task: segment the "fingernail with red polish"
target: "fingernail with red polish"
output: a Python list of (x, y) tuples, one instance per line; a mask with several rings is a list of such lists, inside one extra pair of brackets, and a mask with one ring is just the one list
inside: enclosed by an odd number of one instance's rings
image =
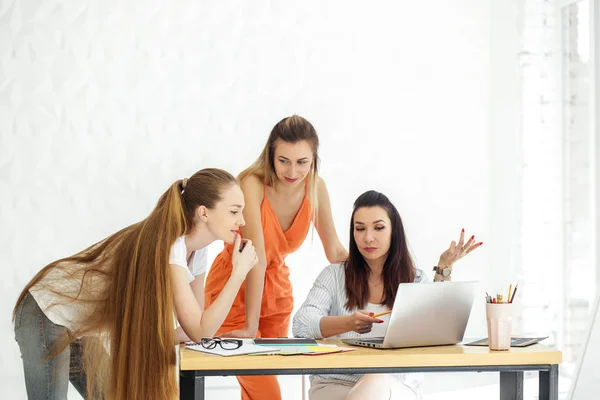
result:
[(480, 242), (479, 245), (482, 245), (483, 243), (484, 242)]
[(471, 236), (470, 240), (473, 240), (474, 239), (474, 235), (472, 236)]
[(464, 233), (464, 228), (460, 231), (463, 233)]

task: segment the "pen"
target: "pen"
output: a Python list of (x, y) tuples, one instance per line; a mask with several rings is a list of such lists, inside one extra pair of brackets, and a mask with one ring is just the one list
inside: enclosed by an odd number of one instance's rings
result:
[(389, 310), (387, 311), (373, 315), (372, 318), (376, 318), (384, 315), (390, 314), (392, 311), (393, 310)]
[(507, 299), (507, 301), (509, 304), (512, 296), (512, 284), (510, 284), (509, 287)]
[(518, 284), (517, 285), (516, 283), (515, 288), (513, 292), (511, 300), (510, 298), (510, 303), (512, 303), (513, 302), (518, 288)]
[(503, 299), (503, 295), (499, 294), (497, 294), (497, 302), (501, 304)]

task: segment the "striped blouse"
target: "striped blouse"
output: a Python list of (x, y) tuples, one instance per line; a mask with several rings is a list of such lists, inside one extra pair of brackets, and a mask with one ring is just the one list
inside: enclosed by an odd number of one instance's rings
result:
[[(347, 310), (345, 306), (347, 299), (345, 288), (345, 273), (343, 264), (331, 264), (320, 273), (313, 285), (306, 299), (293, 318), (292, 332), (295, 337), (310, 337), (319, 339), (323, 338), (320, 327), (320, 321), (322, 317), (331, 316), (344, 316), (353, 314), (359, 309)], [(423, 374), (417, 373), (409, 374), (394, 374), (401, 382), (410, 387), (416, 392), (420, 394), (420, 386), (423, 379)], [(350, 375), (332, 374), (330, 375), (315, 375), (310, 377), (311, 381), (315, 379), (322, 380), (337, 380), (357, 382), (363, 375)], [(432, 280), (421, 270), (416, 268), (414, 283), (429, 282)], [(361, 335), (353, 331), (334, 336), (340, 338), (369, 337), (371, 333)]]

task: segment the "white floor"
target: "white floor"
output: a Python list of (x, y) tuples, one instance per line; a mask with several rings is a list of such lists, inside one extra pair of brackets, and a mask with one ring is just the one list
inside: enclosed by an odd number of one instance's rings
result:
[[(424, 386), (424, 400), (483, 399), (493, 400), (499, 398), (498, 373), (432, 373), (426, 375)], [(206, 400), (240, 400), (240, 392), (235, 378), (227, 377), (212, 377), (206, 379)], [(284, 400), (302, 400), (302, 383), (300, 376), (280, 376), (279, 380), (282, 390)], [(538, 400), (538, 386), (537, 373), (529, 373), (525, 374), (525, 387), (524, 400)], [(570, 382), (567, 378), (560, 377), (559, 382), (559, 399), (566, 399)]]
[[(499, 388), (498, 381), (500, 376), (496, 373), (431, 373), (425, 375), (424, 390), (424, 400), (495, 400), (499, 398)], [(240, 400), (240, 391), (236, 379), (232, 377), (208, 377), (206, 381), (206, 400)], [(280, 376), (279, 380), (282, 390), (284, 400), (302, 400), (302, 380), (300, 376)], [(527, 372), (525, 375), (524, 400), (538, 400), (538, 381), (536, 372)], [(566, 400), (570, 383), (569, 378), (559, 377), (559, 399)], [(72, 386), (70, 386), (68, 400), (80, 400), (81, 398)], [(307, 378), (305, 383), (309, 385)], [(308, 400), (308, 396), (304, 399)]]

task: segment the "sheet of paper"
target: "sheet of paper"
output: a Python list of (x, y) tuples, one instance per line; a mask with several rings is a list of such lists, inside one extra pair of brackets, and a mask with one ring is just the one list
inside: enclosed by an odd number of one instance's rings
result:
[(353, 349), (343, 348), (335, 345), (306, 345), (304, 346), (282, 346), (279, 355), (321, 355), (355, 350)]
[(186, 345), (186, 348), (193, 350), (215, 355), (226, 356), (231, 356), (251, 354), (272, 354), (277, 353), (281, 350), (275, 347), (271, 347), (254, 345), (253, 343), (245, 341), (241, 347), (237, 349), (233, 350), (227, 350), (223, 349), (218, 345), (213, 349), (207, 349), (202, 346), (198, 344), (192, 345)]

